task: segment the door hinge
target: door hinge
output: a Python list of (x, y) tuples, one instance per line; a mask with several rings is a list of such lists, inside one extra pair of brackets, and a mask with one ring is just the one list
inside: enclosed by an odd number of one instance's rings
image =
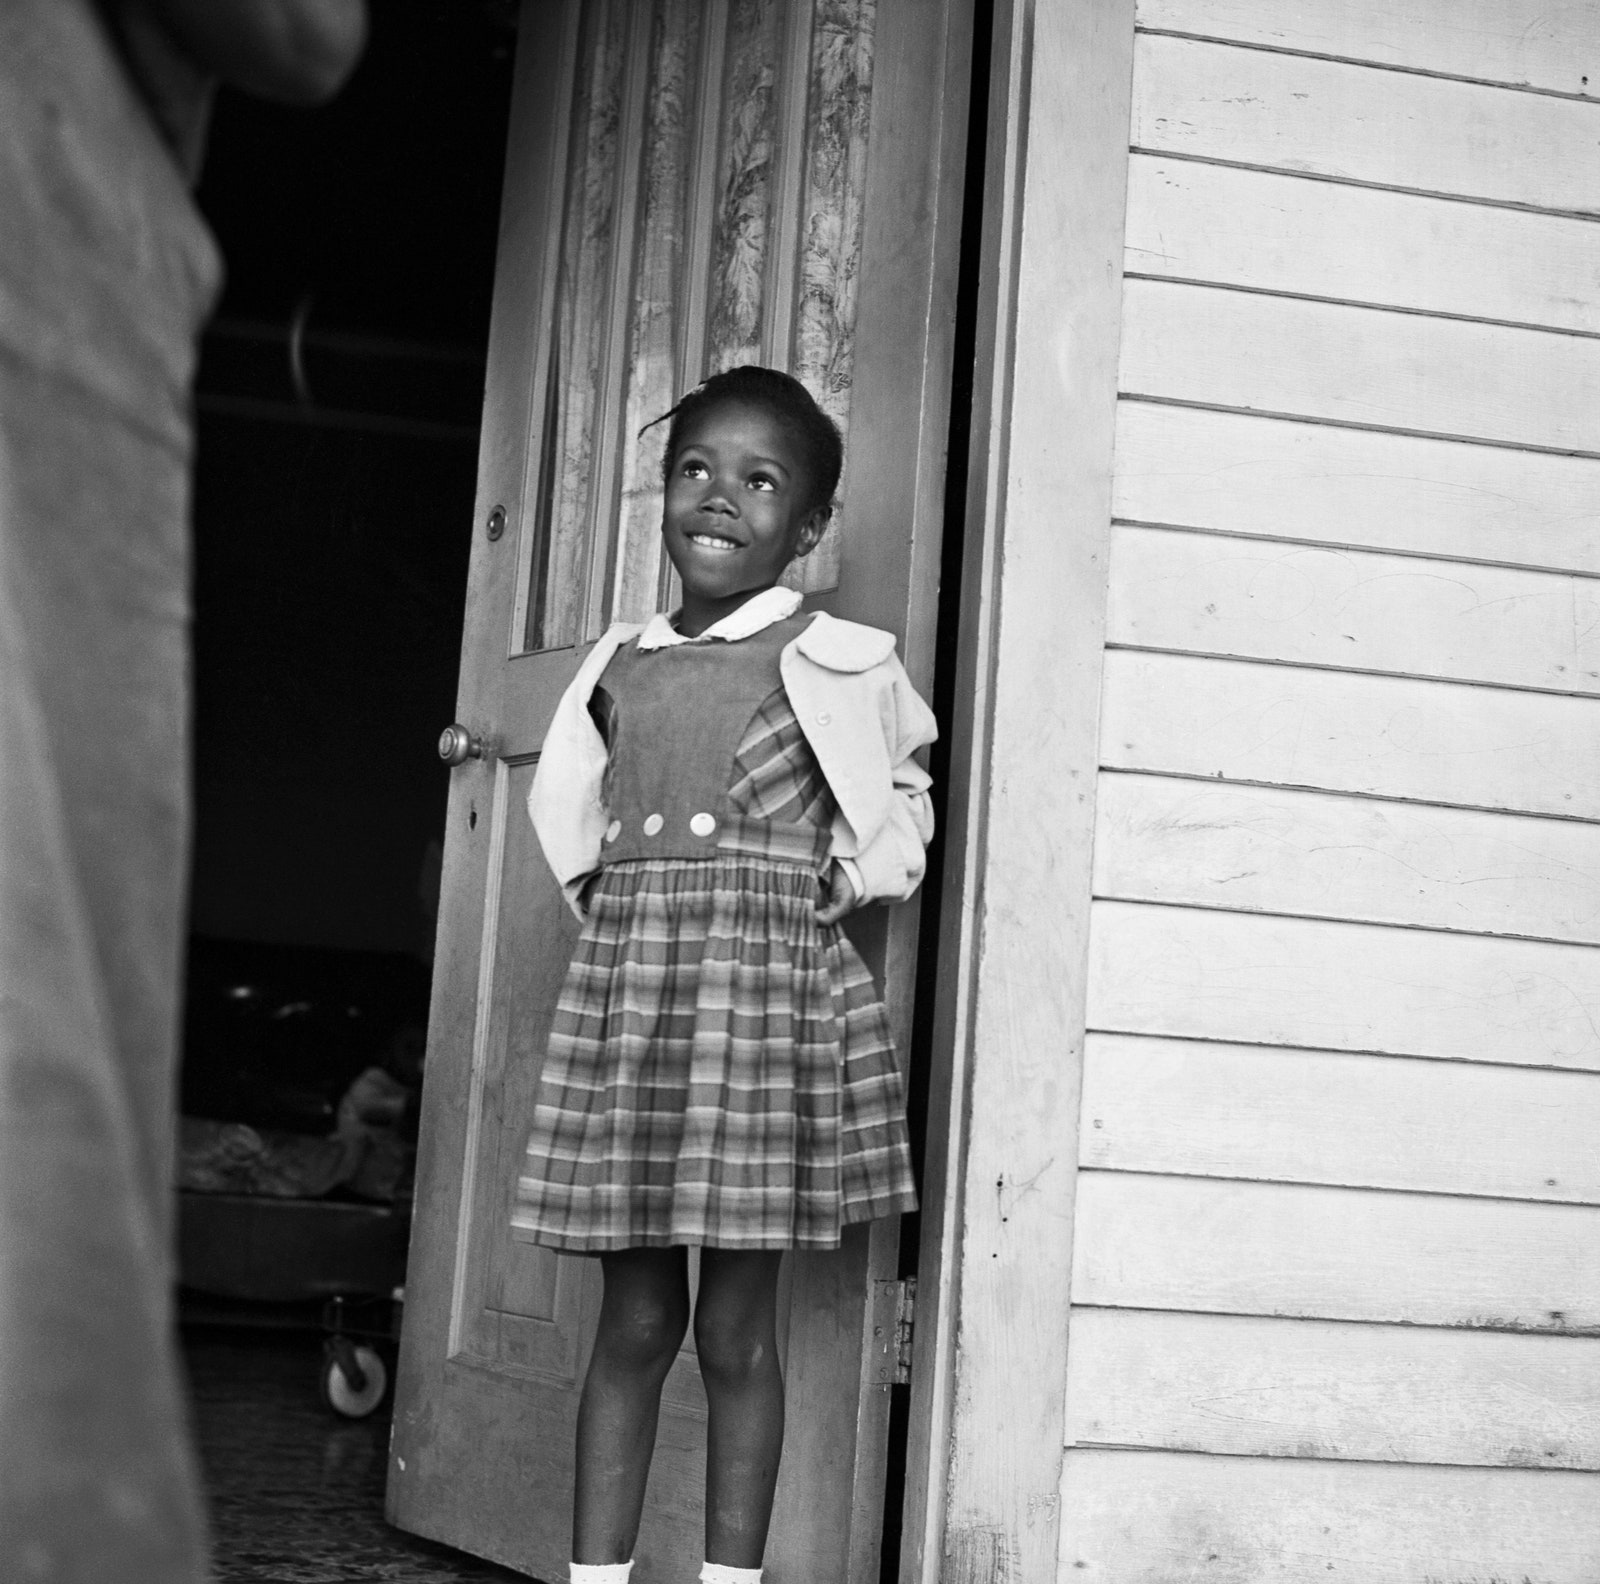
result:
[(897, 1281), (875, 1281), (873, 1286), (869, 1341), (871, 1379), (873, 1384), (883, 1386), (910, 1383), (916, 1288), (916, 1277)]

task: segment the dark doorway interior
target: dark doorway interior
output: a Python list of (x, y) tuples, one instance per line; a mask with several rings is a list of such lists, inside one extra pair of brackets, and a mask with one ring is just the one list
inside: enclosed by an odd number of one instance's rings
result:
[(409, 1181), (447, 777), (433, 746), (453, 712), (473, 511), (477, 443), (515, 33), (511, 0), (376, 0), (368, 54), (340, 98), (317, 112), (285, 110), (226, 95), (219, 101), (199, 200), (226, 257), (227, 285), (201, 349), (195, 469), (195, 844), (184, 1056), (178, 1225), (181, 1305), (215, 1521), (219, 1581), (500, 1578), (499, 1571), (387, 1529), (381, 1519), (386, 1404), (358, 1423), (334, 1416), (319, 1394), (330, 1300), (347, 1297), (392, 1365), (393, 1288), (403, 1280)]
[[(186, 1123), (180, 1183), (193, 1190), (394, 1190), (398, 1168), (361, 1180), (354, 1158), (218, 1131), (231, 1124), (326, 1139), (357, 1077), (377, 1065), (393, 1080), (376, 1100), (412, 1124), (427, 1000), (447, 777), (432, 747), (453, 712), (472, 521), (475, 466), (515, 34), (514, 8), (503, 0), (407, 0), (372, 6), (370, 48), (345, 90), (324, 110), (291, 110), (224, 93), (218, 104), (199, 199), (226, 258), (227, 284), (203, 343), (198, 381), (195, 492), (195, 836), (182, 1095)], [(221, 1288), (186, 1238), (184, 1280)], [(314, 1161), (286, 1180), (274, 1155)]]
[(514, 38), (509, 5), (447, 0), (373, 5), (370, 50), (342, 96), (318, 112), (286, 110), (227, 95), (219, 104), (199, 200), (227, 259), (227, 286), (204, 345), (199, 379), (196, 496), (196, 836), (191, 923), (199, 935), (288, 944), (424, 952), (432, 946), (428, 908), (447, 785), (432, 744), (452, 716), (471, 525), (476, 446)]

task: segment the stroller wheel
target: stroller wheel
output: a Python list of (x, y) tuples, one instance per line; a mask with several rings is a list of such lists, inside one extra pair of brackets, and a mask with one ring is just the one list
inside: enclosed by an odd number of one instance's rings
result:
[(362, 1418), (371, 1414), (383, 1399), (387, 1386), (387, 1369), (380, 1354), (368, 1345), (352, 1342), (341, 1336), (329, 1340), (325, 1347), (320, 1383), (323, 1400), (334, 1411), (348, 1418)]

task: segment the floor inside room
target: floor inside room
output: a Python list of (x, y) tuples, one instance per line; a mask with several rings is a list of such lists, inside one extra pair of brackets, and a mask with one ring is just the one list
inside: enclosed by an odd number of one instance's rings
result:
[(319, 1386), (324, 1344), (317, 1333), (190, 1325), (183, 1330), (183, 1348), (191, 1383), (196, 1429), (213, 1530), (214, 1576), (218, 1584), (352, 1584), (361, 1580), (391, 1584), (526, 1584), (525, 1576), (393, 1528), (382, 1516), (391, 1406), (387, 1400), (366, 1419), (341, 1418), (324, 1404)]

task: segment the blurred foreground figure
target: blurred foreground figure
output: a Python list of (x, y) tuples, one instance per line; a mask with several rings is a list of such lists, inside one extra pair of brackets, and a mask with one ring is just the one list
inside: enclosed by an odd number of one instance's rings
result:
[(10, 1584), (190, 1584), (206, 1577), (204, 1524), (171, 1330), (169, 1249), (176, 1037), (188, 855), (189, 390), (197, 332), (219, 286), (219, 258), (190, 198), (212, 86), (219, 78), (270, 97), (312, 103), (334, 92), (365, 43), (362, 0), (7, 0), (0, 7), (0, 1576)]

